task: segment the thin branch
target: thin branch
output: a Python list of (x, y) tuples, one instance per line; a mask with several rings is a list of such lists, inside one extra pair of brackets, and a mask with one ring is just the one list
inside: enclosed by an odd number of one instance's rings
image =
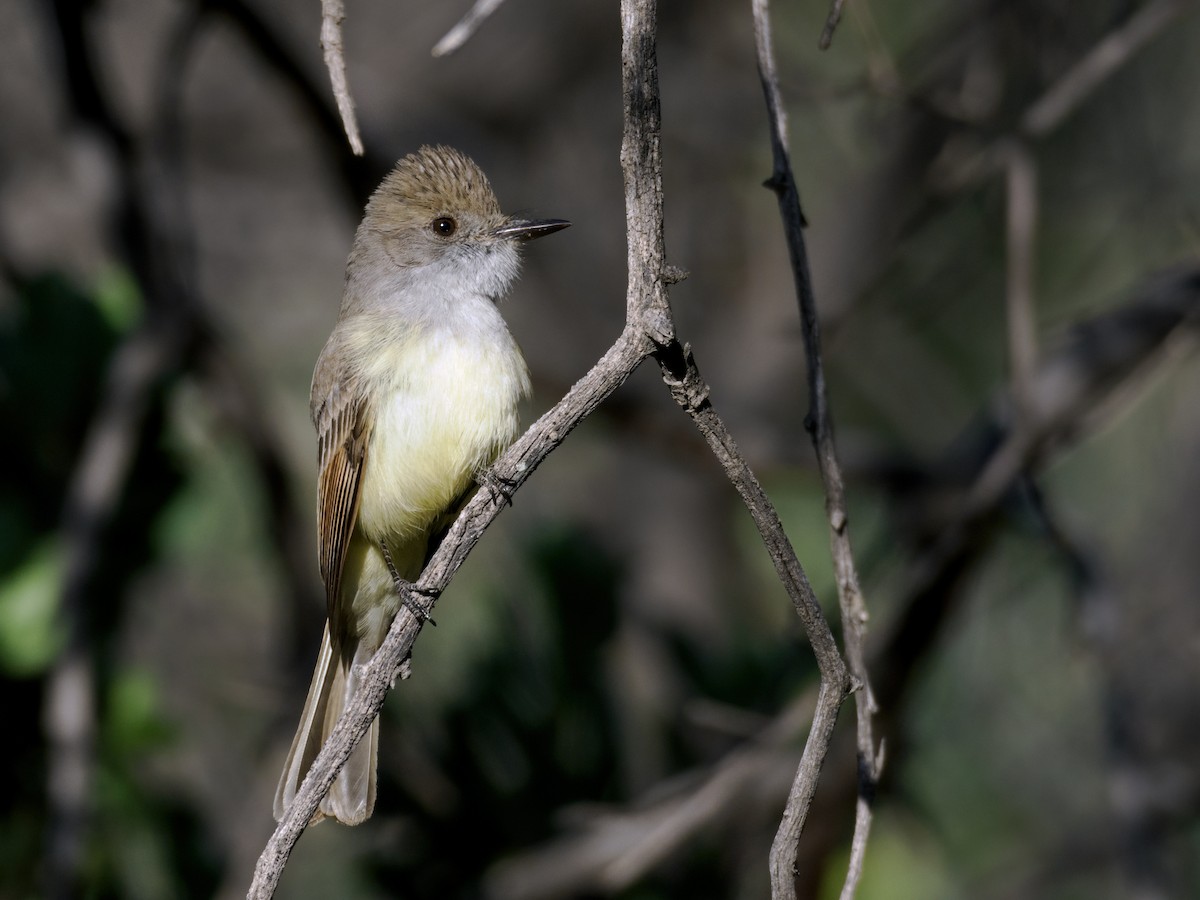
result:
[(190, 0), (196, 7), (223, 15), (249, 45), (257, 60), (271, 69), (294, 95), (315, 126), (321, 143), (328, 152), (347, 190), (344, 195), (356, 215), (361, 213), (364, 201), (374, 187), (378, 172), (385, 170), (394, 160), (386, 159), (368, 151), (361, 157), (345, 153), (345, 132), (335, 105), (325, 88), (292, 51), (284, 38), (249, 0)]
[(321, 44), (326, 65), (329, 71), (333, 90), (345, 132), (353, 152), (357, 156), (363, 156), (364, 150), (356, 117), (354, 104), (348, 86), (343, 48), (342, 26), (345, 16), (343, 0), (322, 0)]
[(469, 39), (487, 17), (489, 17), (505, 0), (478, 0), (462, 20), (449, 31), (435, 46), (432, 51), (432, 55), (436, 57), (444, 56), (457, 50)]
[(834, 33), (841, 20), (845, 0), (832, 0), (829, 11), (818, 42), (819, 49), (826, 50), (831, 46)]
[[(711, 404), (708, 385), (703, 381), (689, 348), (674, 344), (656, 353), (665, 379), (676, 401), (691, 417), (747, 507), (776, 569), (777, 575), (787, 591), (806, 631), (824, 681), (828, 681), (832, 696), (837, 696), (832, 713), (850, 691), (850, 677), (815, 594), (784, 532), (775, 510)], [(818, 716), (823, 711), (818, 701)]]
[[(363, 672), (361, 686), (315, 759), (297, 794), (259, 858), (247, 897), (251, 900), (263, 900), (272, 896), (290, 853), (340, 769), (374, 720), (424, 624), (411, 613), (407, 601), (394, 621), (385, 640)], [(592, 412), (650, 353), (654, 345), (632, 328), (628, 328), (582, 380), (498, 459), (492, 472), (515, 492), (543, 460), (583, 418)], [(466, 505), (407, 598), (430, 609), (501, 508), (489, 491), (481, 491)]]
[(1130, 59), (1147, 43), (1183, 14), (1198, 7), (1196, 0), (1156, 0), (1139, 9), (1122, 25), (1105, 36), (1028, 109), (1021, 120), (1021, 132), (1030, 137), (1039, 138), (1054, 130), (1091, 95), (1094, 90)]
[(1073, 113), (1091, 97), (1094, 92), (1170, 24), (1186, 13), (1200, 8), (1200, 0), (1153, 0), (1099, 40), (1090, 51), (1027, 107), (1010, 134), (988, 141), (976, 151), (951, 164), (937, 179), (944, 190), (959, 190), (976, 185), (1007, 169), (1011, 156), (1011, 142), (1022, 139), (1037, 141), (1055, 131)]
[[(797, 779), (803, 780), (805, 803), (788, 812), (801, 824), (826, 752), (839, 706), (849, 690), (849, 678), (816, 599), (772, 508), (713, 410), (690, 355), (677, 343), (665, 286), (681, 276), (664, 264), (659, 98), (655, 49), (655, 0), (622, 0), (622, 68), (625, 117), (621, 159), (625, 182), (629, 260), (626, 327), (617, 341), (586, 376), (497, 460), (493, 474), (515, 492), (553, 449), (651, 354), (656, 355), (674, 395), (704, 433), (751, 511), (807, 630), (822, 672), (818, 708)], [(291, 851), (340, 769), (379, 712), (390, 686), (401, 672), (422, 625), (405, 604), (394, 621), (385, 640), (364, 670), (360, 689), (326, 741), (294, 799), (259, 858), (248, 900), (264, 900), (272, 895)], [(428, 607), (443, 590), (501, 508), (489, 492), (480, 492), (466, 505), (411, 592)]]
[[(662, 317), (646, 319), (661, 347), (655, 355), (676, 403), (689, 414), (746, 505), (777, 572), (808, 634), (821, 674), (813, 719), (785, 819), (800, 833), (828, 749), (839, 708), (849, 691), (850, 677), (814, 593), (773, 508), (712, 405), (708, 391), (689, 350), (672, 337), (673, 325), (666, 303), (665, 283), (682, 277), (665, 266), (662, 229), (658, 91), (653, 2), (625, 1), (622, 5), (625, 38), (623, 47), (626, 126), (622, 150), (630, 240), (629, 299), (650, 294), (652, 304), (641, 309)], [(710, 789), (691, 795), (670, 815), (652, 824), (649, 833), (599, 872), (600, 882), (610, 888), (627, 885), (676, 847), (729, 796), (728, 786), (739, 783), (740, 766), (721, 767), (726, 777), (710, 783)], [(631, 318), (640, 311), (630, 307)], [(652, 225), (650, 232), (637, 226)]]
[[(872, 804), (882, 762), (873, 737), (872, 717), (877, 711), (864, 659), (864, 647), (868, 616), (851, 547), (843, 477), (837, 456), (820, 349), (820, 327), (803, 233), (804, 219), (787, 146), (787, 128), (773, 53), (768, 0), (752, 0), (759, 73), (767, 107), (774, 164), (773, 173), (767, 184), (777, 195), (798, 297), (808, 370), (809, 411), (806, 423), (812, 437), (823, 484), (847, 660), (859, 691), (856, 698), (858, 759), (861, 779), (851, 857), (841, 898), (852, 899), (861, 873), (872, 816)], [(794, 873), (800, 830), (786, 813), (772, 849), (772, 881), (776, 897), (795, 897)], [(789, 809), (802, 801), (794, 796), (789, 799)]]
[[(498, 900), (537, 900), (624, 890), (701, 830), (746, 828), (745, 798), (748, 792), (774, 781), (778, 764), (792, 770), (797, 763), (779, 756), (803, 734), (816, 703), (812, 690), (792, 702), (744, 746), (712, 765), (695, 767), (649, 789), (643, 797), (587, 815), (575, 832), (500, 862), (488, 875), (486, 888)], [(1063, 452), (1084, 436), (1089, 403), (1101, 408), (1109, 394), (1131, 401), (1132, 376), (1142, 365), (1162, 356), (1163, 345), (1181, 330), (1200, 338), (1200, 270), (1184, 270), (1167, 274), (1139, 291), (1135, 303), (1079, 326), (1084, 339), (1049, 352), (1039, 372), (1038, 393), (1054, 392), (1064, 368), (1078, 371), (1072, 381), (1095, 386), (1076, 395), (1079, 402), (1055, 404), (1054, 419), (1043, 424), (1048, 431), (1067, 436), (1054, 450)], [(1024, 478), (1019, 468), (1005, 490), (993, 495), (988, 509), (959, 510), (961, 517), (937, 525), (949, 539), (921, 551), (910, 564), (906, 583), (892, 603), (900, 614), (871, 654), (869, 669), (877, 674), (884, 707), (881, 723), (898, 721), (918, 664), (958, 600), (967, 575), (986, 554), (998, 532), (980, 526), (998, 514), (1008, 492)], [(826, 770), (834, 778), (815, 812), (841, 808), (860, 790), (854, 767), (837, 765)], [(803, 847), (808, 858), (825, 858), (830, 847), (811, 838), (841, 840), (838, 828), (813, 830)], [(1004, 429), (1006, 422), (995, 418), (1001, 411), (982, 409), (976, 417), (988, 433)], [(1049, 464), (1052, 458), (1027, 455), (1025, 468)], [(973, 470), (983, 472), (990, 455), (968, 463)], [(929, 490), (940, 495), (944, 484), (932, 479)], [(916, 509), (931, 505), (919, 497), (910, 503)]]
[[(909, 495), (898, 518), (908, 524), (905, 531), (915, 547), (888, 608), (895, 610), (889, 630), (874, 644), (867, 667), (874, 675), (882, 711), (879, 722), (888, 734), (900, 723), (918, 668), (952, 613), (962, 602), (964, 586), (994, 546), (1000, 531), (996, 527), (1015, 488), (1130, 404), (1147, 380), (1139, 376), (1172, 356), (1172, 347), (1195, 347), (1200, 337), (1200, 268), (1192, 266), (1161, 273), (1130, 290), (1131, 299), (1115, 310), (1082, 322), (1046, 351), (1037, 372), (1034, 390), (1040, 412), (1026, 439), (1017, 444), (1010, 437), (997, 446), (993, 436), (1012, 432), (1011, 401), (998, 403), (971, 418), (978, 424), (951, 444), (960, 452), (911, 480), (926, 486)], [(834, 767), (815, 816), (832, 816), (854, 796), (858, 786), (853, 772)], [(811, 872), (826, 862), (840, 836), (835, 828), (815, 831), (803, 845), (803, 871)], [(965, 500), (947, 504), (945, 471), (975, 473)]]
[(748, 741), (713, 764), (688, 771), (652, 788), (651, 795), (623, 806), (601, 807), (589, 805), (587, 813), (571, 815), (581, 823), (576, 832), (501, 861), (485, 876), (484, 893), (495, 900), (539, 900), (625, 891), (697, 835), (721, 827), (726, 833), (745, 832), (748, 818), (760, 813), (792, 779), (797, 765), (792, 747), (809, 728), (817, 705), (815, 687), (798, 697)]
[(804, 625), (820, 669), (820, 680), (813, 721), (770, 855), (773, 898), (795, 898), (794, 869), (796, 850), (833, 734), (839, 708), (851, 690), (851, 678), (805, 574), (784, 532), (774, 509), (708, 401), (708, 386), (703, 382), (689, 351), (676, 345), (657, 354), (673, 396), (695, 422), (747, 506), (776, 569)]

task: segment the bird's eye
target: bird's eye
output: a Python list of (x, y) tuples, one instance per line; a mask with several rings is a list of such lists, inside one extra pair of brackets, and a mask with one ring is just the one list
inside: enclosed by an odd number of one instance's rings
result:
[(433, 220), (430, 226), (432, 231), (436, 234), (442, 237), (448, 237), (453, 235), (457, 229), (457, 223), (453, 218), (447, 217), (440, 217)]

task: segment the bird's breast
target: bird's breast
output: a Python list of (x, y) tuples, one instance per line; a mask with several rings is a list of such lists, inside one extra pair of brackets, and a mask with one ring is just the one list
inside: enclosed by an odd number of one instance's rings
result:
[(374, 428), (369, 442), (360, 498), (359, 527), (373, 542), (386, 537), (403, 542), (429, 530), (443, 513), (463, 495), (475, 477), (515, 438), (518, 430), (517, 405), (530, 386), (525, 363), (506, 328), (486, 335), (433, 331), (389, 343), (376, 354), (367, 380), (376, 384)]

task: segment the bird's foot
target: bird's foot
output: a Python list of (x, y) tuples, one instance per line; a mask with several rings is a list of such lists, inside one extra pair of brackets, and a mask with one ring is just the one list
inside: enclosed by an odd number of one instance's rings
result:
[(517, 485), (516, 480), (504, 478), (497, 474), (494, 469), (489, 468), (476, 473), (475, 478), (477, 484), (488, 492), (493, 504), (501, 507), (505, 505), (512, 506), (513, 502), (512, 498)]
[[(439, 594), (437, 591), (420, 587), (402, 578), (396, 569), (386, 542), (381, 541), (380, 546), (384, 560), (397, 592), (404, 606), (408, 608), (421, 623), (427, 622), (435, 627), (437, 623), (433, 620), (430, 611)], [(420, 603), (414, 598), (414, 594), (428, 598), (429, 606)]]

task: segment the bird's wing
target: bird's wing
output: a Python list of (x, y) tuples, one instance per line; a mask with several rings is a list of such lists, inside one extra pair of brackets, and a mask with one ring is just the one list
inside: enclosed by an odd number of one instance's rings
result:
[[(361, 485), (367, 454), (367, 447), (373, 423), (369, 403), (354, 391), (348, 397), (335, 385), (317, 409), (315, 417), (319, 448), (318, 517), (319, 562), (326, 593), (329, 621), (336, 632), (343, 616), (339, 614), (342, 573), (358, 513)], [(334, 642), (335, 648), (348, 636), (335, 633)]]

